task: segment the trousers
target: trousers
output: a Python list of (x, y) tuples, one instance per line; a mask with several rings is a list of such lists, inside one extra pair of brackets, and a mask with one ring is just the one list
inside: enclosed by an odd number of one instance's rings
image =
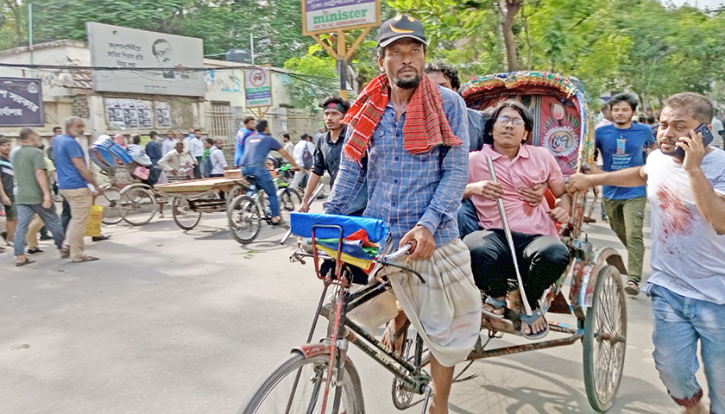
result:
[(46, 209), (40, 204), (35, 205), (21, 204), (16, 204), (16, 211), (18, 216), (18, 220), (14, 240), (14, 254), (17, 256), (24, 254), (25, 245), (28, 228), (33, 218), (36, 213), (50, 230), (53, 236), (56, 246), (60, 249), (63, 245), (64, 233), (54, 207)]
[(643, 238), (643, 232), (644, 212), (646, 204), (646, 197), (637, 197), (631, 199), (621, 200), (603, 199), (606, 214), (608, 217), (611, 228), (628, 251), (628, 268), (629, 280), (639, 284), (641, 280), (645, 248)]
[(72, 261), (80, 261), (84, 255), (84, 239), (87, 225), (93, 200), (89, 189), (85, 188), (60, 190), (61, 194), (67, 201), (70, 207), (71, 217), (65, 239), (65, 244), (69, 245), (71, 258)]

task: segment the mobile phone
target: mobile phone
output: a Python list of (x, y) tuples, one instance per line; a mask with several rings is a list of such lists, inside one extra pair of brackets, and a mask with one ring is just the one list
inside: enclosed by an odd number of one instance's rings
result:
[[(700, 124), (695, 131), (697, 133), (701, 133), (702, 137), (703, 145), (708, 146), (714, 139), (712, 134), (710, 130), (706, 124)], [(684, 160), (685, 155), (685, 151), (680, 147), (676, 145), (675, 150), (674, 157), (680, 160), (680, 161)]]

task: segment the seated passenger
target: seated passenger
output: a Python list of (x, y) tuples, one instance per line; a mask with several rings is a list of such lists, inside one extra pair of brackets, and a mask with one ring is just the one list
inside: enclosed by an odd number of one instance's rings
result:
[[(469, 159), (469, 182), (464, 193), (464, 200), (470, 199), (475, 208), (481, 230), (469, 234), (464, 240), (471, 253), (473, 274), (476, 284), (487, 296), (483, 308), (484, 314), (503, 315), (510, 281), (517, 281), (511, 253), (506, 239), (496, 200), (502, 199), (512, 234), (522, 280), (529, 304), (535, 312), (531, 317), (521, 314), (521, 334), (532, 339), (541, 337), (548, 333), (548, 326), (538, 302), (547, 288), (561, 276), (570, 261), (567, 247), (559, 240), (555, 222), (566, 223), (569, 219), (571, 200), (565, 189), (562, 173), (555, 159), (546, 148), (524, 145), (533, 128), (533, 117), (523, 105), (515, 101), (505, 101), (494, 109), (492, 119), (493, 123), (482, 151), (471, 153)], [(555, 208), (550, 210), (546, 202), (532, 205), (520, 191), (545, 182), (557, 199)], [(491, 181), (486, 156), (492, 157), (498, 184)]]

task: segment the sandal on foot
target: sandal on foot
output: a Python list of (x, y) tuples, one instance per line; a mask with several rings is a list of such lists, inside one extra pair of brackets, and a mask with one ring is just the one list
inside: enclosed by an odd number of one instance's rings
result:
[(632, 296), (636, 296), (640, 293), (640, 289), (638, 283), (634, 281), (628, 281), (624, 289), (625, 293)]
[(487, 296), (484, 301), (484, 305), (489, 305), (495, 310), (505, 310), (500, 314), (499, 314), (486, 310), (482, 308), (482, 313), (487, 317), (495, 319), (503, 319), (507, 304), (505, 300), (500, 300), (496, 299), (491, 296)]
[(525, 323), (531, 328), (533, 323), (542, 318), (546, 324), (546, 326), (544, 330), (534, 333), (526, 334), (523, 330), (523, 326), (520, 332), (522, 336), (528, 339), (533, 340), (540, 339), (546, 336), (549, 332), (549, 325), (544, 315), (545, 312), (540, 308), (534, 310), (531, 316), (527, 316), (524, 312), (519, 315), (520, 320)]
[(15, 265), (16, 267), (20, 267), (36, 262), (30, 259), (26, 258), (25, 261), (21, 262), (16, 262)]
[(75, 261), (71, 261), (74, 263), (79, 263), (95, 261), (99, 260), (99, 258), (91, 256), (84, 256), (80, 259), (82, 260)]
[(70, 258), (70, 248), (68, 247), (64, 247), (60, 249), (59, 248), (60, 252), (61, 259), (65, 259)]
[[(396, 331), (392, 333), (393, 325), (390, 321), (386, 327), (386, 332), (389, 336), (390, 341), (393, 349), (393, 353), (398, 356), (402, 356), (403, 352), (403, 348), (405, 344), (405, 340), (407, 339), (407, 332), (411, 324), (409, 320), (406, 320), (402, 327), (401, 327)], [(401, 338), (403, 339), (400, 344), (400, 349), (397, 349), (397, 343)]]

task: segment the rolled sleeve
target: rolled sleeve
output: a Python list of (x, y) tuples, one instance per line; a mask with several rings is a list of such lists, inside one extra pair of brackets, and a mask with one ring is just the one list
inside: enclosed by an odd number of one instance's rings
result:
[(441, 169), (442, 173), (441, 178), (431, 201), (417, 224), (426, 227), (433, 235), (444, 220), (456, 220), (456, 213), (464, 192), (468, 179), (469, 137), (467, 109), (462, 98), (456, 97), (446, 114), (451, 130), (461, 141), (461, 145), (448, 147), (442, 161)]
[(326, 166), (324, 156), (320, 148), (321, 145), (318, 145), (315, 150), (313, 157), (313, 163), (312, 172), (318, 176), (322, 176), (326, 170)]
[[(324, 203), (324, 212), (328, 214), (342, 214), (346, 212), (364, 184), (367, 171), (360, 162), (351, 160), (343, 154), (341, 157), (339, 170), (332, 190), (327, 202)], [(345, 140), (345, 146), (351, 135), (352, 129), (348, 128)]]

